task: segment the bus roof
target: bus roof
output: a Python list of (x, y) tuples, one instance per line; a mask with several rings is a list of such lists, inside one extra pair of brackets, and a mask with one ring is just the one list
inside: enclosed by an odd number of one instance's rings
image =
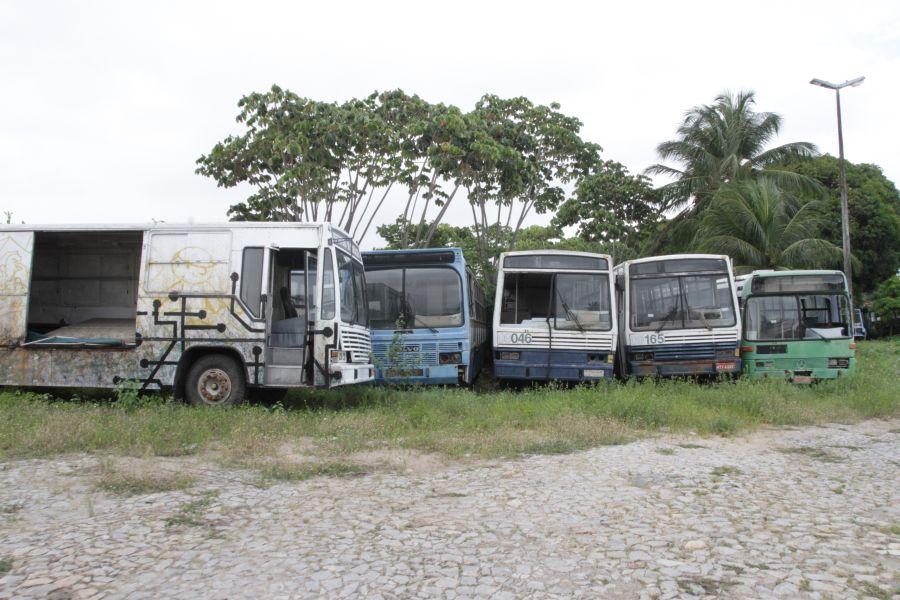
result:
[(371, 250), (363, 251), (362, 255), (379, 255), (402, 254), (410, 255), (446, 252), (452, 252), (455, 254), (462, 255), (462, 249), (455, 247), (446, 247), (448, 248), (402, 249), (391, 249)]
[(663, 255), (634, 259), (616, 264), (618, 268), (634, 264), (661, 261), (699, 258), (704, 259), (716, 259), (730, 261), (730, 257), (726, 255), (704, 254), (674, 254), (670, 255)]
[(186, 223), (151, 222), (147, 223), (89, 223), (67, 224), (18, 224), (0, 225), (0, 231), (66, 232), (109, 231), (155, 231), (196, 229), (271, 228), (319, 228), (325, 226), (348, 237), (347, 233), (332, 224), (323, 222), (265, 222), (243, 221), (228, 221), (224, 222)]
[[(754, 294), (752, 280), (758, 277), (770, 278), (814, 276), (830, 275), (840, 276), (843, 282), (844, 291), (846, 292), (847, 285), (845, 276), (843, 272), (839, 270), (811, 269), (803, 269), (801, 270), (756, 270), (747, 275), (741, 293), (741, 297), (745, 298)], [(804, 291), (811, 292), (815, 291), (812, 287)]]

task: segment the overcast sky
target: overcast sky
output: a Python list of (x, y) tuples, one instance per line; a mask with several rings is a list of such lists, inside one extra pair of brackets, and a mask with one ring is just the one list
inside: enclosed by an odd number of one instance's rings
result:
[[(337, 101), (395, 87), (468, 110), (483, 93), (528, 97), (537, 103), (561, 102), (563, 111), (584, 121), (583, 137), (602, 145), (605, 158), (618, 160), (637, 173), (655, 161), (655, 145), (672, 136), (685, 111), (725, 90), (754, 89), (760, 110), (779, 112), (785, 119), (780, 142), (810, 140), (824, 152), (838, 153), (833, 93), (807, 84), (812, 77), (840, 81), (865, 74), (867, 81), (843, 94), (845, 149), (848, 161), (877, 163), (894, 182), (900, 181), (900, 2), (640, 2), (596, 3), (396, 2), (41, 2), (0, 0), (0, 210), (12, 211), (16, 222), (220, 221), (244, 191), (218, 189), (213, 181), (194, 174), (195, 160), (226, 135), (239, 130), (234, 121), (239, 97), (277, 84), (309, 98)], [(471, 214), (461, 201), (449, 213), (449, 222), (467, 224)], [(388, 210), (382, 220), (393, 220), (398, 212)]]

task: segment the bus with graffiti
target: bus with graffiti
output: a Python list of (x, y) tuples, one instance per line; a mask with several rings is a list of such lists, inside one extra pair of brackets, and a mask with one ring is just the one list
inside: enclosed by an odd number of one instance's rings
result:
[(403, 384), (471, 384), (484, 365), (488, 342), (488, 310), (484, 293), (472, 270), (467, 266), (461, 248), (439, 248), (431, 249), (384, 250), (364, 252), (363, 257), (366, 273), (373, 354), (378, 381)]
[(224, 406), (239, 404), (249, 391), (298, 387), (330, 387), (373, 380), (364, 270), (358, 246), (346, 233), (326, 223), (231, 223), (221, 224), (82, 225), (0, 226), (0, 385), (114, 388), (129, 385), (141, 390), (167, 389), (194, 404)]

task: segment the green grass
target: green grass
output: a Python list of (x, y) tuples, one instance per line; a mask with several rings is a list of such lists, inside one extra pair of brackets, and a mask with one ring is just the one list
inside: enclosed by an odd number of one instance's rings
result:
[(143, 495), (185, 489), (194, 484), (194, 478), (188, 475), (180, 473), (168, 473), (156, 471), (146, 472), (141, 472), (131, 469), (117, 467), (107, 462), (101, 466), (101, 472), (96, 482), (96, 488), (114, 495), (125, 496)]
[(213, 499), (218, 493), (214, 491), (208, 491), (200, 495), (197, 499), (184, 503), (175, 514), (165, 519), (165, 523), (167, 527), (177, 527), (181, 526), (198, 527), (203, 526), (207, 524), (204, 518), (205, 511), (211, 504)]
[(730, 475), (741, 475), (743, 472), (738, 467), (732, 466), (718, 466), (711, 471), (711, 475), (715, 478), (719, 478)]
[(330, 477), (342, 477), (362, 475), (366, 472), (362, 466), (341, 462), (305, 463), (294, 463), (283, 461), (276, 461), (261, 467), (259, 471), (263, 480), (271, 480), (293, 482), (306, 480), (321, 476)]
[(786, 447), (777, 449), (781, 452), (787, 454), (799, 454), (823, 462), (833, 463), (844, 462), (844, 458), (821, 448), (810, 446), (802, 446), (798, 447)]
[(661, 431), (707, 435), (727, 435), (764, 426), (797, 426), (897, 416), (900, 410), (895, 384), (900, 368), (900, 339), (860, 343), (858, 373), (852, 377), (810, 386), (798, 386), (779, 381), (750, 381), (707, 383), (677, 381), (613, 383), (564, 389), (553, 386), (479, 393), (464, 389), (424, 388), (406, 390), (361, 386), (325, 391), (294, 392), (273, 409), (256, 404), (229, 410), (197, 408), (153, 398), (123, 408), (105, 399), (62, 399), (56, 396), (11, 392), (0, 393), (0, 459), (42, 457), (73, 452), (99, 452), (139, 456), (174, 456), (204, 452), (225, 456), (274, 456), (283, 444), (299, 444), (324, 457), (381, 450), (408, 449), (454, 456), (502, 457), (536, 453), (563, 453), (599, 445), (624, 443), (647, 433)]

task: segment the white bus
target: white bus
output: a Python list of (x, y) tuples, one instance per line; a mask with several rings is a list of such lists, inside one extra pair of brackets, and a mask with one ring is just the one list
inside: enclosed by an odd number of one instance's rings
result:
[(741, 371), (740, 350), (740, 318), (730, 257), (723, 255), (682, 254), (635, 259), (615, 266), (615, 280), (620, 329), (620, 340), (617, 363), (621, 376), (678, 376), (736, 374)]
[(493, 322), (494, 375), (499, 379), (536, 380), (592, 381), (612, 378), (617, 336), (615, 301), (612, 292), (612, 264), (610, 256), (583, 252), (541, 250), (503, 253), (500, 257)]
[(364, 274), (359, 249), (349, 236), (328, 224), (234, 222), (219, 224), (86, 225), (0, 226), (0, 385), (111, 388), (129, 384), (143, 390), (167, 389), (195, 404), (232, 405), (243, 401), (246, 392), (255, 388), (328, 387), (373, 379)]

